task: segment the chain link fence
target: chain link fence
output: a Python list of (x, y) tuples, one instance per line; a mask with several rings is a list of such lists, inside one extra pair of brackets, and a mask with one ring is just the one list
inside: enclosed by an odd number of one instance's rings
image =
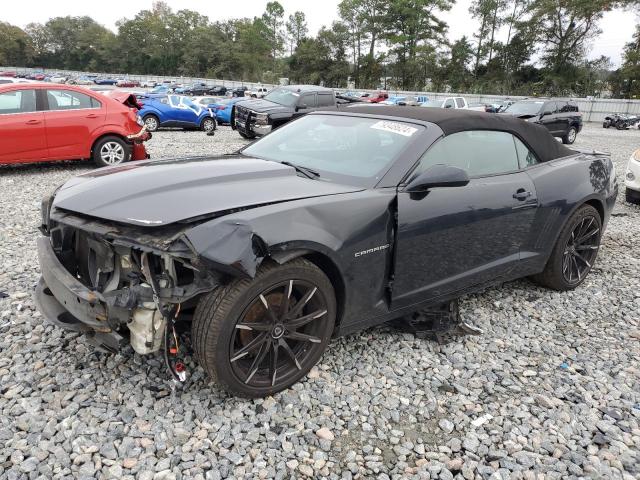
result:
[[(220, 85), (230, 88), (245, 86), (251, 89), (260, 86), (274, 89), (277, 85), (226, 79), (218, 79), (182, 76), (132, 75), (115, 74), (104, 72), (89, 72), (52, 69), (39, 69), (15, 67), (0, 67), (0, 71), (14, 71), (19, 74), (44, 73), (59, 73), (66, 76), (75, 77), (87, 75), (95, 75), (106, 78), (125, 78), (143, 83), (155, 82), (159, 83), (170, 81), (183, 84), (202, 83)], [(640, 115), (640, 100), (610, 99), (596, 98), (592, 99), (582, 98), (571, 98), (578, 106), (585, 122), (602, 122), (608, 113), (620, 113)], [(389, 96), (424, 95), (431, 99), (442, 99), (453, 96), (462, 96), (466, 98), (468, 103), (495, 103), (506, 98), (513, 99), (524, 99), (533, 97), (455, 93), (427, 92), (388, 90)], [(373, 93), (379, 90), (356, 89), (356, 90)], [(346, 89), (338, 89), (342, 92)]]

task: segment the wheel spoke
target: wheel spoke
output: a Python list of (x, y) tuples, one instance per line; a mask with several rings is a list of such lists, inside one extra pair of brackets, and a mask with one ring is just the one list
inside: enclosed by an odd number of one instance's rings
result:
[(595, 245), (579, 245), (581, 246), (577, 246), (576, 249), (577, 251), (594, 250), (598, 250), (599, 248), (599, 246)]
[(577, 239), (575, 243), (579, 245), (582, 244), (588, 239), (592, 237), (599, 232), (599, 228), (597, 228), (593, 230), (592, 231), (585, 234), (581, 237)]
[(287, 328), (296, 329), (301, 327), (316, 319), (321, 317), (327, 313), (327, 310), (319, 310), (314, 312), (292, 320), (286, 321), (285, 324)]
[(290, 280), (285, 288), (285, 293), (283, 296), (280, 308), (280, 316), (283, 320), (286, 315), (289, 308), (291, 293), (292, 295), (293, 284), (293, 280)]
[(278, 319), (273, 311), (270, 307), (268, 302), (262, 293), (259, 297), (264, 307), (271, 322), (271, 323), (275, 325), (278, 321)]
[(252, 322), (250, 323), (246, 323), (236, 324), (235, 328), (238, 329), (246, 330), (269, 331), (272, 329), (271, 325), (264, 323), (258, 323)]
[(570, 256), (568, 252), (565, 252), (564, 256), (563, 257), (563, 274), (567, 275), (566, 274), (569, 269), (569, 275), (570, 273)]
[(575, 256), (572, 256), (572, 262), (575, 267), (575, 269), (578, 279), (578, 281), (581, 281), (581, 276), (579, 267), (576, 258), (575, 260)]
[(277, 364), (278, 358), (279, 342), (273, 342), (272, 344), (271, 355), (270, 370), (271, 384), (272, 388), (275, 385), (277, 373)]
[(256, 348), (263, 343), (264, 343), (267, 338), (267, 333), (263, 333), (257, 336), (246, 345), (235, 353), (233, 357), (230, 360), (230, 362), (234, 362), (239, 359), (247, 355)]
[(305, 334), (298, 332), (289, 332), (284, 335), (287, 339), (307, 342), (316, 343), (321, 343), (321, 339), (317, 337), (310, 335)]
[(278, 343), (279, 343), (279, 346), (283, 348), (283, 349), (291, 359), (294, 363), (297, 369), (301, 371), (301, 366), (298, 360), (297, 359), (295, 354), (285, 340), (281, 338)]
[(315, 287), (307, 293), (291, 310), (291, 311), (286, 314), (286, 319), (292, 319), (296, 317), (300, 314), (308, 302), (313, 296), (317, 290), (317, 287)]
[(591, 264), (584, 258), (579, 254), (577, 253), (573, 256), (577, 259), (579, 259), (589, 268), (591, 268)]
[(261, 364), (265, 358), (270, 349), (268, 342), (263, 342), (258, 353), (255, 358), (249, 370), (249, 374), (244, 383), (248, 384), (251, 379), (259, 369)]

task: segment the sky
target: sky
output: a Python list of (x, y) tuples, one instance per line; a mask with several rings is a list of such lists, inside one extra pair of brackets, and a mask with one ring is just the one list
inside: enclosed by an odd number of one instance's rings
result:
[[(90, 16), (103, 25), (115, 31), (115, 23), (123, 17), (132, 18), (139, 10), (150, 8), (153, 0), (26, 0), (21, 2), (5, 1), (0, 16), (0, 21), (5, 21), (22, 27), (31, 22), (43, 23), (54, 16)], [(638, 17), (630, 12), (615, 11), (606, 13), (600, 25), (603, 33), (592, 42), (588, 57), (596, 58), (602, 55), (609, 56), (617, 67), (621, 61), (621, 53), (625, 43), (630, 42)], [(224, 20), (232, 18), (258, 16), (263, 12), (268, 0), (243, 0), (237, 4), (228, 0), (165, 0), (174, 10), (183, 9), (191, 9), (208, 16), (212, 20)], [(310, 32), (315, 34), (323, 25), (329, 25), (338, 18), (337, 7), (339, 0), (279, 0), (284, 7), (286, 16), (297, 10), (303, 11), (306, 16)], [(467, 12), (471, 0), (459, 0), (452, 10), (444, 13), (442, 17), (449, 25), (448, 39), (454, 41), (466, 34), (469, 38), (479, 25)]]

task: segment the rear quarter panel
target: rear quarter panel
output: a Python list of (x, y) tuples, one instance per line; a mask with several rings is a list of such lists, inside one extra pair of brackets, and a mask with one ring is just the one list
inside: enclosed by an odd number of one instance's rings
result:
[(617, 183), (610, 181), (613, 166), (609, 157), (602, 155), (576, 154), (576, 155), (540, 164), (528, 169), (527, 172), (534, 183), (539, 204), (538, 212), (528, 241), (522, 251), (523, 260), (538, 272), (542, 270), (562, 228), (571, 215), (582, 205), (588, 202), (592, 202), (600, 206), (599, 210), (603, 216), (603, 228), (606, 226), (617, 195)]

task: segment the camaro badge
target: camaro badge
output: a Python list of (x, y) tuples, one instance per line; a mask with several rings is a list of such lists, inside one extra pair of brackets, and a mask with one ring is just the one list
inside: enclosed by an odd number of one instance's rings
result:
[(378, 246), (365, 250), (358, 252), (357, 251), (354, 255), (355, 257), (359, 257), (365, 255), (375, 252), (384, 250), (389, 248), (391, 244), (386, 244), (384, 245)]

